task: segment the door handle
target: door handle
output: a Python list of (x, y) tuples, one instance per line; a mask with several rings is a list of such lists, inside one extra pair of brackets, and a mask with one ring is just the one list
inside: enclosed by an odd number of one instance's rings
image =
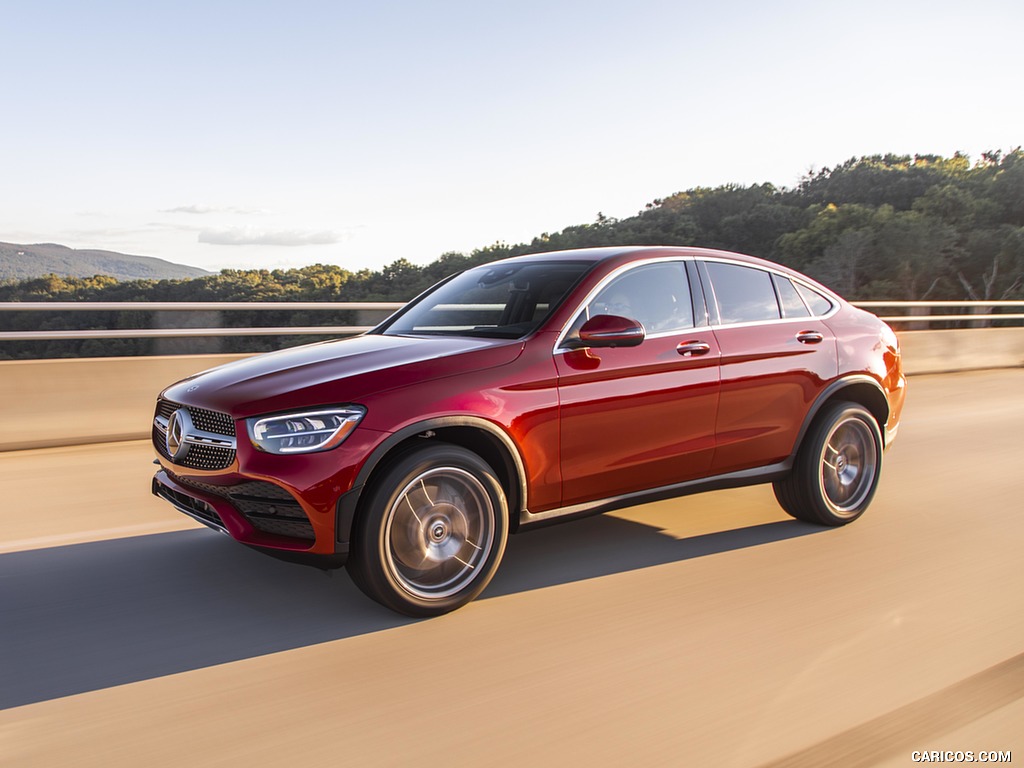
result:
[(823, 335), (817, 331), (805, 330), (806, 331), (801, 331), (797, 334), (796, 338), (799, 342), (807, 344), (816, 344), (823, 341)]
[(681, 342), (676, 349), (677, 353), (684, 357), (704, 355), (711, 351), (711, 346), (708, 342), (696, 341)]

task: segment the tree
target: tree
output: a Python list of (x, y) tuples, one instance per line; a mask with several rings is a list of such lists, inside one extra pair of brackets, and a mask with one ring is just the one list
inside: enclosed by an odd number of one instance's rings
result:
[[(879, 155), (857, 158), (806, 176), (794, 189), (778, 189), (770, 184), (689, 188), (649, 203), (634, 216), (619, 219), (598, 213), (594, 221), (539, 235), (526, 243), (494, 243), (467, 254), (448, 252), (423, 267), (401, 258), (383, 269), (350, 271), (336, 265), (317, 264), (297, 270), (230, 270), (190, 280), (144, 280), (121, 282), (102, 276), (83, 278), (49, 275), (19, 282), (0, 282), (0, 301), (405, 301), (454, 272), (502, 258), (568, 248), (629, 244), (702, 245), (764, 256), (806, 272), (851, 298), (878, 299), (970, 298), (985, 301), (1022, 296), (1024, 289), (1024, 153), (1019, 147), (1008, 152), (988, 151), (973, 165), (965, 155)], [(86, 328), (98, 323), (108, 327), (134, 327), (157, 320), (134, 313), (9, 313), (2, 321), (10, 330)], [(218, 322), (247, 327), (257, 324), (360, 324), (352, 313), (333, 314), (292, 312), (221, 312)], [(0, 357), (74, 356), (83, 351), (81, 342), (0, 343)], [(299, 342), (295, 337), (224, 338), (225, 351), (256, 351)], [(120, 354), (145, 354), (153, 348), (147, 340), (124, 340), (116, 344), (98, 341), (88, 348)]]

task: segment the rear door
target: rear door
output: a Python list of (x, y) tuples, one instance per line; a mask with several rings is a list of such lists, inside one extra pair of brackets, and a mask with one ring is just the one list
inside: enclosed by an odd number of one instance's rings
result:
[(712, 464), (713, 475), (768, 465), (786, 459), (793, 449), (799, 429), (816, 396), (837, 373), (836, 338), (821, 319), (813, 316), (790, 279), (786, 275), (746, 264), (709, 260), (699, 264), (715, 326), (714, 333), (721, 351), (721, 389), (716, 428), (716, 447)]

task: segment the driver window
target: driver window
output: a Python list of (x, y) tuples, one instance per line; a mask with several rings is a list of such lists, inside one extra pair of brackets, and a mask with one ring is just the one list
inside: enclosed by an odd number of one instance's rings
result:
[(650, 335), (686, 329), (694, 326), (692, 306), (687, 276), (683, 262), (662, 262), (637, 267), (621, 275), (605, 286), (585, 308), (572, 327), (572, 334), (576, 333), (586, 320), (597, 315), (615, 315), (639, 321), (643, 326), (646, 334)]

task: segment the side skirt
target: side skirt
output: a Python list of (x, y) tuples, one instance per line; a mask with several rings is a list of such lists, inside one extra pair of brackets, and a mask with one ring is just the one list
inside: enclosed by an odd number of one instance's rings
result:
[(633, 493), (535, 513), (525, 510), (520, 511), (519, 531), (550, 525), (585, 516), (600, 514), (632, 506), (709, 491), (768, 483), (787, 475), (791, 469), (794, 460), (791, 456), (782, 462), (753, 469), (734, 472)]

